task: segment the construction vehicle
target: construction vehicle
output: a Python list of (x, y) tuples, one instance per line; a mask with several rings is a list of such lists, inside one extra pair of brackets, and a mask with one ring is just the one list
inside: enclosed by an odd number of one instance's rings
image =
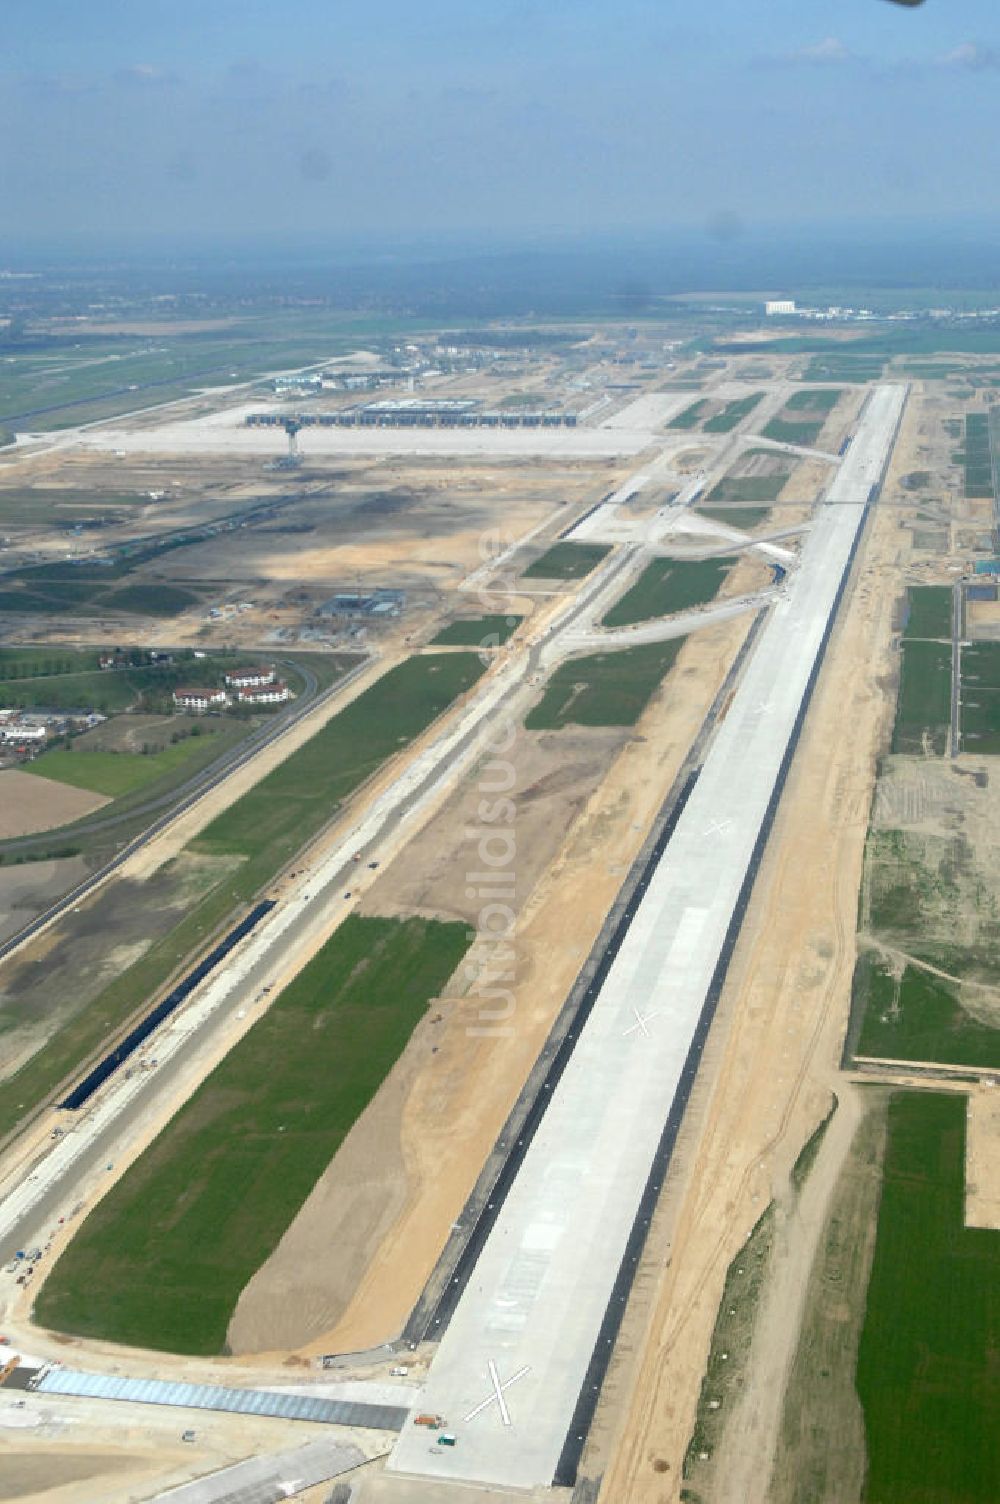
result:
[(421, 1413), (416, 1416), (414, 1420), (414, 1425), (421, 1426), (434, 1430), (440, 1430), (444, 1424), (444, 1420), (442, 1416), (430, 1413)]

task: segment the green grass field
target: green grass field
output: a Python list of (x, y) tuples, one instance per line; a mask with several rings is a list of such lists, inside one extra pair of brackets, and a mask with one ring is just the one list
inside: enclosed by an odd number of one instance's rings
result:
[(790, 471), (783, 470), (776, 474), (737, 476), (727, 476), (714, 487), (706, 499), (710, 504), (733, 503), (759, 503), (775, 501), (786, 484)]
[(859, 956), (853, 982), (855, 1006), (863, 1015), (856, 1050), (858, 1055), (963, 1066), (994, 1068), (1000, 1066), (1000, 1029), (992, 1029), (965, 1011), (958, 1002), (953, 985), (916, 967), (907, 966), (898, 982), (883, 964), (866, 952)]
[(912, 641), (903, 643), (900, 684), (892, 742), (892, 752), (920, 755), (928, 750), (942, 756), (947, 749), (951, 704), (951, 647), (944, 643)]
[(790, 418), (779, 416), (772, 418), (762, 431), (762, 436), (780, 442), (807, 448), (814, 446), (826, 420), (825, 413), (817, 418)]
[(995, 642), (972, 643), (963, 648), (961, 662), (963, 689), (982, 688), (996, 690), (1000, 690), (1000, 643)]
[(926, 586), (922, 587), (910, 587), (907, 592), (908, 609), (904, 637), (908, 639), (944, 639), (950, 642), (952, 633), (952, 592), (949, 586)]
[(609, 546), (566, 542), (558, 542), (522, 572), (524, 578), (580, 579), (590, 573), (610, 552)]
[(962, 751), (987, 755), (1000, 755), (1000, 695), (995, 691), (978, 691), (974, 690), (964, 690), (960, 711), (960, 724)]
[(157, 582), (146, 582), (124, 587), (101, 597), (99, 603), (101, 609), (164, 617), (178, 615), (193, 605), (197, 605), (200, 597), (190, 590)]
[(530, 730), (558, 729), (567, 725), (598, 726), (628, 726), (634, 724), (673, 665), (685, 639), (679, 638), (662, 643), (645, 644), (613, 653), (603, 653), (563, 662), (552, 676), (539, 703), (528, 714), (524, 725)]
[(315, 1184), (401, 1054), (431, 1000), (438, 996), (469, 946), (467, 925), (414, 919), (407, 922), (351, 916), (214, 1071), (84, 1223), (44, 1285), (34, 1314), (53, 1328), (154, 1349), (203, 1354), (223, 1352), (229, 1319), (245, 1284), (271, 1254)]
[(687, 407), (668, 422), (668, 427), (674, 429), (691, 430), (698, 426), (708, 405), (707, 399), (700, 399)]
[(786, 410), (793, 412), (819, 413), (828, 414), (836, 405), (842, 394), (842, 389), (814, 388), (798, 391), (786, 402)]
[(149, 754), (127, 752), (93, 751), (74, 746), (69, 750), (62, 748), (46, 752), (25, 767), (25, 772), (116, 799), (148, 786), (167, 775), (190, 768), (199, 761), (206, 761), (219, 755), (223, 749), (216, 735), (188, 737)]
[(505, 642), (511, 637), (523, 620), (521, 616), (491, 615), (474, 618), (460, 618), (450, 623), (431, 640), (431, 645), (446, 646), (493, 647)]
[(962, 693), (961, 698), (960, 721), (963, 750), (988, 755), (997, 755), (1000, 751), (1000, 643), (976, 643), (963, 648), (961, 658)]
[(747, 416), (754, 410), (763, 398), (764, 392), (758, 392), (728, 403), (724, 409), (713, 417), (706, 420), (703, 426), (703, 433), (729, 433)]
[(610, 628), (624, 626), (660, 617), (707, 603), (715, 597), (729, 570), (737, 562), (734, 556), (702, 560), (658, 559), (649, 564), (632, 587), (616, 602), (603, 619), (603, 625)]
[(868, 1459), (864, 1501), (874, 1504), (995, 1504), (1000, 1488), (1000, 1387), (996, 1373), (1000, 1325), (1000, 1233), (964, 1227), (966, 1101), (961, 1095), (899, 1092), (889, 1101), (887, 1142), (876, 1242), (855, 1379), (864, 1414)]
[(855, 383), (868, 383), (882, 378), (889, 356), (878, 353), (860, 353), (832, 350), (828, 353), (815, 355), (806, 366), (802, 376), (803, 381), (835, 381)]
[(988, 415), (984, 413), (969, 413), (965, 419), (964, 478), (965, 495), (967, 499), (992, 499), (994, 495), (992, 457)]
[(80, 650), (54, 646), (50, 647), (24, 647), (0, 648), (0, 679), (8, 683), (21, 678), (52, 677), (60, 675), (98, 670), (100, 653), (96, 650)]
[(759, 526), (771, 516), (772, 509), (768, 507), (748, 506), (734, 506), (716, 507), (708, 506), (698, 507), (698, 513), (706, 518), (744, 530), (751, 530)]

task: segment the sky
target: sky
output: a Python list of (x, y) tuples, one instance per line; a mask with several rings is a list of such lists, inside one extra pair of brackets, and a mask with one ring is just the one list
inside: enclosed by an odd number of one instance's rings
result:
[(4, 0), (0, 89), (0, 246), (49, 241), (124, 246), (149, 240), (350, 242), (366, 236), (388, 244), (452, 236), (508, 243), (695, 227), (725, 239), (749, 227), (1000, 219), (1000, 5), (997, 0), (929, 0), (917, 11), (879, 0), (416, 0), (266, 0)]

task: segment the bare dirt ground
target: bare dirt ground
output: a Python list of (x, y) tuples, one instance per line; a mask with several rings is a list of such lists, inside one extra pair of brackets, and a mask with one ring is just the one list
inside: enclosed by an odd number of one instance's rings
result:
[[(565, 732), (520, 732), (508, 755), (515, 776), (507, 795), (515, 805), (516, 875), (515, 909), (526, 899), (557, 851), (568, 830), (608, 770), (629, 732), (620, 729), (567, 728)], [(462, 918), (474, 922), (481, 906), (477, 888), (469, 886), (468, 873), (479, 866), (474, 843), (482, 822), (477, 807), (486, 795), (480, 784), (490, 758), (484, 758), (473, 768), (458, 793), (407, 848), (405, 861), (395, 862), (372, 889), (361, 911), (388, 916), (414, 913), (449, 919)]]
[[(882, 953), (898, 972), (914, 954), (927, 969), (954, 981), (957, 1000), (973, 1016), (993, 1025), (1000, 1019), (1000, 992), (995, 983), (996, 926), (1000, 916), (996, 896), (1000, 880), (1000, 814), (993, 782), (994, 758), (964, 756), (954, 759), (891, 756), (883, 759), (872, 818), (872, 835), (866, 855), (859, 921), (859, 945)], [(892, 901), (901, 892), (906, 896), (906, 905)], [(893, 917), (873, 926), (884, 911)], [(952, 975), (955, 965), (961, 967), (961, 978)]]
[(83, 817), (109, 802), (107, 797), (11, 768), (0, 771), (0, 840), (49, 830)]
[[(554, 859), (529, 894), (515, 933), (514, 1023), (509, 1032), (485, 1037), (480, 1027), (481, 1002), (470, 993), (441, 1000), (439, 1023), (431, 1019), (419, 1029), (396, 1071), (351, 1135), (343, 1168), (338, 1156), (314, 1197), (266, 1267), (269, 1298), (241, 1305), (232, 1336), (243, 1354), (275, 1342), (278, 1315), (284, 1340), (308, 1354), (366, 1349), (398, 1334), (433, 1266), (601, 924), (749, 624), (744, 620), (716, 625), (690, 637), (669, 677), (619, 754), (608, 776), (563, 838)], [(459, 853), (464, 878), (465, 791), (453, 807), (450, 838), (439, 825), (441, 844)], [(343, 1214), (355, 1197), (359, 1162), (379, 1195), (366, 1188), (363, 1214), (357, 1226)], [(343, 1314), (325, 1330), (315, 1322), (318, 1288), (329, 1290), (324, 1307), (340, 1302)], [(342, 1268), (362, 1273), (349, 1292), (331, 1270), (331, 1247)], [(288, 1294), (292, 1287), (306, 1291), (304, 1320), (294, 1314), (299, 1301)], [(273, 1311), (277, 1291), (285, 1292), (287, 1316)], [(385, 1110), (385, 1132), (374, 1120)]]
[[(160, 1492), (262, 1452), (277, 1452), (329, 1437), (329, 1427), (246, 1416), (187, 1412), (133, 1404), (27, 1396), (23, 1410), (12, 1409), (13, 1396), (0, 1400), (0, 1501), (22, 1504), (131, 1504), (158, 1496)], [(371, 1456), (379, 1446), (372, 1433), (360, 1433), (362, 1446)], [(301, 1496), (309, 1501), (328, 1498), (330, 1484)], [(181, 1432), (190, 1425), (195, 1431), (194, 1443), (182, 1443)]]
[(0, 1020), (8, 1031), (0, 1067), (0, 1079), (5, 1079), (61, 1024), (81, 1010), (142, 955), (233, 867), (233, 859), (186, 853), (174, 864), (159, 871), (144, 885), (118, 876), (100, 890), (100, 901), (84, 901), (61, 915), (54, 923), (7, 958), (0, 969)]
[(71, 857), (55, 860), (0, 867), (0, 942), (13, 935), (36, 914), (86, 876), (86, 865), (82, 857)]
[(982, 1086), (970, 1092), (968, 1102), (966, 1171), (966, 1199), (965, 1224), (970, 1227), (1000, 1230), (1000, 1091), (995, 1087)]
[[(743, 930), (674, 1173), (668, 1183), (583, 1467), (589, 1477), (604, 1472), (602, 1499), (640, 1504), (672, 1504), (682, 1487), (681, 1469), (726, 1268), (761, 1212), (781, 1186), (836, 1086), (854, 962), (854, 927), (876, 754), (887, 728), (893, 590), (886, 585), (899, 567), (905, 545), (894, 508), (876, 510), (857, 577), (834, 635)], [(712, 1504), (764, 1504), (783, 1385), (775, 1391), (776, 1354), (764, 1377), (753, 1371), (728, 1444), (743, 1461), (737, 1482), (727, 1482)], [(790, 1236), (786, 1257), (809, 1269), (809, 1241)], [(794, 1323), (786, 1323), (784, 1358), (786, 1374), (796, 1336)], [(908, 468), (905, 430), (892, 469)]]
[(968, 630), (970, 637), (981, 640), (997, 640), (1000, 636), (1000, 601), (991, 602), (981, 601), (969, 601), (966, 606)]
[[(863, 1414), (854, 1383), (857, 1350), (864, 1318), (865, 1300), (875, 1242), (886, 1131), (885, 1108), (888, 1092), (866, 1088), (863, 1096), (850, 1086), (846, 1100), (851, 1111), (840, 1127), (850, 1145), (845, 1157), (842, 1145), (831, 1146), (830, 1162), (840, 1166), (832, 1181), (815, 1188), (815, 1203), (828, 1206), (827, 1216), (819, 1219), (813, 1265), (805, 1271), (808, 1283), (797, 1304), (799, 1337), (785, 1392), (777, 1448), (767, 1494), (768, 1504), (799, 1504), (805, 1497), (817, 1504), (859, 1504), (864, 1483), (865, 1445)], [(771, 1309), (761, 1335), (779, 1338), (772, 1346), (780, 1353), (780, 1313), (776, 1306), (783, 1280), (777, 1279), (772, 1289)], [(714, 1478), (721, 1478), (740, 1463), (731, 1442), (713, 1460)], [(819, 1156), (812, 1175), (825, 1173)], [(803, 1204), (813, 1188), (807, 1184)]]

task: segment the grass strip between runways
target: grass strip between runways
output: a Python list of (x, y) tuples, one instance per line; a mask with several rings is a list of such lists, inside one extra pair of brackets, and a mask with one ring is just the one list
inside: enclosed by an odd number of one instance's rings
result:
[(194, 1354), (221, 1353), (228, 1325), (243, 1287), (271, 1254), (348, 1133), (395, 1064), (431, 1000), (439, 995), (469, 946), (468, 925), (420, 919), (402, 921), (351, 916), (213, 1072), (83, 1224), (40, 1292), (35, 1318), (50, 1327), (137, 1346)]

